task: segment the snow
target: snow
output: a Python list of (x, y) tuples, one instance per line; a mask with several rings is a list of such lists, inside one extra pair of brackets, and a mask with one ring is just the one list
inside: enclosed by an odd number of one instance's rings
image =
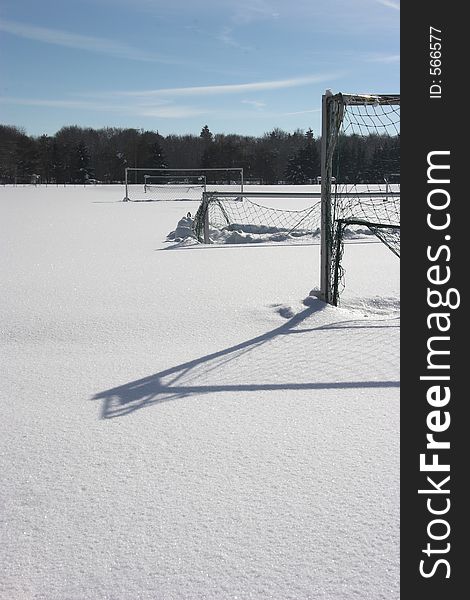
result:
[(399, 598), (399, 261), (384, 245), (356, 239), (345, 248), (346, 285), (341, 308), (326, 307), (317, 297), (319, 244), (188, 245), (168, 242), (166, 236), (189, 211), (194, 216), (198, 202), (124, 203), (122, 186), (54, 187), (0, 187), (1, 321), (1, 502), (1, 600), (117, 600), (266, 599), (391, 600)]

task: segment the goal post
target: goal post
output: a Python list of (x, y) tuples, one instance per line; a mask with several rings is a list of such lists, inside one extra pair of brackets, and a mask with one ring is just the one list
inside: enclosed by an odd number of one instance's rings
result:
[(396, 94), (334, 94), (328, 89), (322, 98), (321, 204), (320, 294), (323, 301), (334, 305), (338, 304), (344, 273), (341, 263), (343, 252), (344, 234), (347, 228), (366, 227), (396, 255), (400, 257), (400, 186), (399, 182), (400, 152), (400, 96)]
[(123, 201), (146, 202), (165, 200), (201, 200), (203, 193), (207, 191), (208, 183), (212, 186), (228, 185), (233, 186), (236, 191), (243, 191), (244, 183), (243, 168), (232, 167), (228, 168), (219, 168), (197, 169), (192, 168), (184, 169), (128, 167), (125, 170), (125, 193)]

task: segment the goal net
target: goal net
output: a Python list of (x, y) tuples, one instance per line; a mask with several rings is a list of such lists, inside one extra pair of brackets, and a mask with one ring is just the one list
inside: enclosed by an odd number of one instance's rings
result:
[(181, 175), (168, 176), (164, 175), (154, 175), (144, 174), (144, 192), (148, 201), (169, 200), (201, 200), (203, 192), (206, 190), (206, 178), (202, 175), (185, 176)]
[(164, 201), (201, 201), (203, 194), (206, 190), (209, 182), (213, 185), (234, 185), (234, 190), (243, 191), (243, 169), (234, 168), (226, 169), (175, 169), (131, 168), (125, 169), (125, 192), (124, 201), (141, 202)]
[[(196, 238), (203, 243), (251, 243), (272, 241), (277, 242), (295, 241), (300, 242), (311, 242), (313, 236), (320, 233), (320, 201), (318, 193), (306, 193), (246, 192), (242, 194), (222, 192), (208, 192), (203, 195), (203, 200), (195, 216), (193, 225)], [(280, 204), (285, 205), (287, 200), (304, 198), (305, 208), (298, 210), (286, 210), (272, 205)]]
[(365, 227), (399, 257), (400, 253), (400, 95), (366, 95), (332, 94), (328, 91), (323, 97), (321, 201), (322, 207), (321, 246), (321, 291), (324, 301), (337, 305), (344, 285), (344, 270), (341, 263), (346, 230)]

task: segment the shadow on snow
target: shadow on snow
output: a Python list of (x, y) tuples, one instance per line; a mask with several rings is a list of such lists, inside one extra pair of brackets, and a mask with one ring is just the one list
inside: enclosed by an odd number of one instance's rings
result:
[[(169, 368), (154, 374), (96, 394), (92, 400), (103, 400), (101, 418), (108, 419), (127, 415), (137, 410), (166, 401), (202, 394), (222, 392), (242, 392), (332, 389), (399, 388), (399, 381), (356, 381), (260, 383), (212, 384), (198, 383), (202, 376), (243, 355), (256, 349), (278, 337), (293, 334), (309, 333), (314, 331), (355, 328), (359, 329), (389, 327), (375, 323), (368, 325), (360, 324), (356, 321), (346, 321), (305, 329), (294, 329), (314, 313), (325, 309), (325, 304), (318, 301), (287, 320), (280, 326), (263, 334), (224, 349)], [(192, 378), (196, 379), (195, 383), (185, 383), (180, 380)]]

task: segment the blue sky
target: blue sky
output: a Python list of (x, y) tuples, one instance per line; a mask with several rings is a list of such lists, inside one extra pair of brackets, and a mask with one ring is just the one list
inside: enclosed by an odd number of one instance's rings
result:
[(289, 131), (312, 128), (319, 136), (321, 96), (325, 89), (355, 93), (399, 93), (399, 0), (40, 0), (2, 0), (0, 7), (0, 123), (22, 127), (30, 135), (53, 134), (63, 126), (76, 125), (87, 127), (129, 127), (158, 130), (162, 135), (192, 133), (197, 135), (206, 123), (213, 133), (232, 133), (259, 135), (276, 127)]

